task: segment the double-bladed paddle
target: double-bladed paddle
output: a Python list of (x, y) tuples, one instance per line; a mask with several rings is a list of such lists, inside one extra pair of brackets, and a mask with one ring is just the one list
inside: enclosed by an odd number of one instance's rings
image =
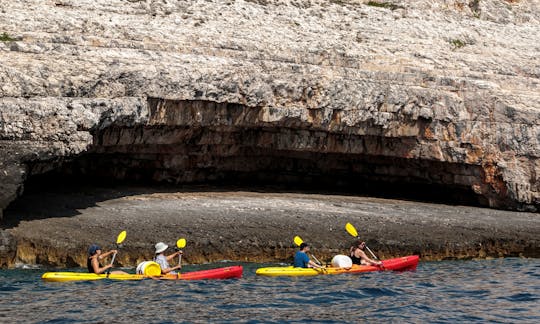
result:
[[(117, 249), (121, 247), (121, 243), (125, 240), (127, 234), (125, 230), (121, 232), (120, 232), (118, 236), (116, 241), (116, 245)], [(107, 268), (107, 276), (109, 275), (117, 253), (115, 252), (113, 255), (111, 262), (111, 266), (108, 270)]]
[[(351, 223), (347, 223), (345, 226), (346, 231), (352, 236), (358, 239), (360, 238), (356, 229)], [(366, 249), (368, 250), (375, 260), (379, 260), (369, 248), (366, 243)]]

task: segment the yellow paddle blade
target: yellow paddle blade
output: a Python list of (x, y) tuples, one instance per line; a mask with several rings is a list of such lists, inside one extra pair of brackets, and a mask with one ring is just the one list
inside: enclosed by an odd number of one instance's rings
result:
[(127, 234), (125, 230), (123, 231), (118, 235), (117, 239), (116, 244), (121, 244), (125, 239)]
[(186, 239), (184, 238), (180, 238), (176, 243), (177, 248), (181, 249), (185, 247), (186, 245)]
[(354, 237), (358, 237), (358, 235), (357, 231), (354, 226), (350, 223), (347, 223), (345, 226), (346, 231), (352, 236)]
[(294, 239), (294, 243), (299, 246), (303, 243), (303, 241), (299, 236), (295, 236)]

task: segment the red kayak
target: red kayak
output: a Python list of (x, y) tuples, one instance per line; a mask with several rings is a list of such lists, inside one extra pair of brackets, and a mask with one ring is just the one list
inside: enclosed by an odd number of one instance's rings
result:
[(415, 270), (418, 264), (419, 260), (419, 255), (411, 255), (411, 256), (382, 260), (383, 265), (382, 267), (376, 266), (365, 266), (367, 265), (354, 266), (354, 272), (365, 272), (372, 271), (389, 270), (400, 271)]
[(173, 279), (182, 280), (190, 280), (213, 279), (220, 279), (241, 278), (243, 270), (242, 266), (231, 266), (229, 267), (219, 268), (213, 269), (196, 271), (183, 273), (179, 274), (177, 278)]

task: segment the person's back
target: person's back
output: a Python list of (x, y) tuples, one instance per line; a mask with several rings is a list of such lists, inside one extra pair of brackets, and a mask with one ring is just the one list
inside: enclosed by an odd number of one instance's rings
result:
[(350, 255), (350, 257), (352, 261), (353, 264), (360, 265), (362, 264), (362, 259), (358, 257), (355, 256), (354, 253)]
[[(165, 255), (161, 254), (155, 256), (154, 261), (155, 262), (159, 264), (161, 269), (165, 269), (170, 268), (170, 266)], [(172, 270), (171, 272), (173, 272)]]
[(178, 274), (175, 270), (182, 269), (180, 264), (176, 266), (172, 267), (169, 265), (169, 261), (176, 256), (182, 254), (182, 252), (178, 251), (168, 256), (164, 255), (164, 253), (168, 246), (162, 242), (158, 242), (155, 246), (156, 251), (155, 252), (154, 262), (158, 263), (160, 266), (162, 274)]
[(358, 250), (361, 245), (362, 242), (360, 241), (355, 241), (349, 250), (349, 255), (351, 259), (353, 264), (360, 265), (362, 264), (362, 260), (361, 255)]
[(307, 254), (308, 251), (309, 253), (310, 248), (308, 244), (304, 242), (300, 244), (300, 250), (296, 252), (294, 259), (294, 265), (295, 267), (306, 268), (323, 268), (322, 266), (315, 263), (316, 262), (311, 261)]
[(307, 254), (301, 250), (299, 251), (297, 251), (294, 258), (294, 267), (305, 268), (307, 268), (310, 260)]

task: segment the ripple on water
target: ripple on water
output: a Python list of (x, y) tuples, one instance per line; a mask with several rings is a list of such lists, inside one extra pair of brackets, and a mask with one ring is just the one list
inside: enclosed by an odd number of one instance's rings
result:
[(514, 302), (526, 302), (539, 300), (540, 298), (538, 295), (534, 295), (530, 293), (519, 293), (509, 296), (501, 297), (504, 299)]

